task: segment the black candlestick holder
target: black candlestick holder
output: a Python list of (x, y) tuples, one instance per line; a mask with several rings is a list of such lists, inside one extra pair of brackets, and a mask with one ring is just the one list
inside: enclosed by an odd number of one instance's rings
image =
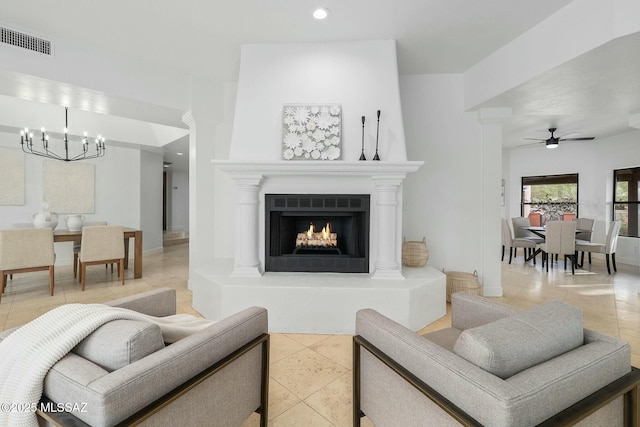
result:
[(361, 155), (359, 159), (361, 161), (366, 161), (366, 157), (364, 153), (364, 132), (365, 120), (365, 116), (362, 116), (362, 146)]
[(375, 154), (373, 158), (374, 161), (379, 161), (380, 159), (379, 155), (378, 154), (378, 147), (379, 133), (379, 129), (380, 115), (381, 111), (379, 110), (377, 110), (377, 123), (376, 142), (376, 149)]

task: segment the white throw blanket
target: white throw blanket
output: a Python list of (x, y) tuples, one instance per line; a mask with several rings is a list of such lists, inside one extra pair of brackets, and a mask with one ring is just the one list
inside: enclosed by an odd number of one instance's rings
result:
[(172, 342), (210, 326), (216, 322), (187, 315), (178, 315), (161, 318), (146, 315), (130, 310), (98, 304), (67, 304), (52, 310), (33, 320), (12, 333), (0, 343), (0, 427), (38, 427), (37, 419), (33, 409), (42, 396), (44, 378), (51, 367), (74, 348), (81, 341), (102, 325), (112, 320), (123, 319), (148, 321), (158, 324), (162, 331), (165, 342)]

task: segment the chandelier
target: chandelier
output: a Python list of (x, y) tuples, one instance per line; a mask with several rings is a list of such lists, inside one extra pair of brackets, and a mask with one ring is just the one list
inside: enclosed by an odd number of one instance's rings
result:
[[(106, 150), (105, 143), (105, 138), (99, 135), (95, 139), (94, 143), (90, 143), (86, 132), (84, 132), (81, 142), (81, 147), (76, 147), (72, 150), (72, 157), (70, 157), (70, 142), (68, 136), (68, 107), (65, 107), (65, 121), (64, 136), (63, 140), (64, 144), (64, 155), (61, 150), (55, 151), (53, 146), (49, 147), (49, 136), (46, 132), (44, 126), (41, 130), (41, 138), (42, 148), (37, 143), (34, 148), (33, 133), (27, 128), (20, 131), (20, 135), (22, 151), (28, 154), (32, 154), (43, 157), (67, 162), (88, 159), (96, 158), (104, 156)], [(72, 140), (71, 144), (76, 145)], [(73, 154), (79, 151), (79, 154)]]

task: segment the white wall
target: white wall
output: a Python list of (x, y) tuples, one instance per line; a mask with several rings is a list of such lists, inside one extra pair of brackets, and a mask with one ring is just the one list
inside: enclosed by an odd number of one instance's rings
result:
[[(640, 131), (632, 131), (627, 133), (606, 139), (561, 144), (557, 149), (547, 150), (543, 145), (504, 151), (503, 155), (506, 190), (506, 206), (503, 212), (505, 218), (520, 216), (520, 186), (522, 177), (552, 174), (579, 173), (579, 216), (597, 219), (593, 239), (604, 243), (608, 223), (612, 220), (613, 170), (623, 168), (640, 166)], [(639, 253), (640, 239), (620, 237), (616, 257), (617, 262), (634, 265), (640, 265), (640, 257)]]
[(189, 231), (189, 177), (187, 172), (180, 172), (178, 171), (170, 173), (171, 177), (171, 181), (170, 187), (167, 192), (170, 194), (171, 204), (171, 220), (168, 225), (169, 230)]
[[(161, 207), (162, 188), (161, 175), (162, 163), (161, 155), (159, 159), (160, 174), (157, 180), (159, 189), (156, 197), (154, 188), (156, 184), (152, 182), (141, 184), (141, 153), (139, 149), (108, 146), (106, 155), (102, 158), (84, 161), (96, 165), (95, 174), (95, 212), (91, 214), (83, 214), (87, 221), (104, 220), (111, 224), (135, 228), (143, 227), (141, 205), (158, 206), (157, 211), (150, 211), (145, 214), (147, 221), (143, 240), (145, 249), (161, 247), (156, 234), (161, 237), (161, 224), (156, 232), (155, 225), (149, 226), (152, 222), (161, 221), (162, 212)], [(33, 213), (41, 211), (43, 200), (42, 175), (43, 165), (46, 160), (36, 156), (25, 154), (25, 204), (21, 206), (0, 206), (0, 228), (11, 228), (13, 224), (30, 222)], [(72, 260), (71, 243), (58, 243), (56, 247), (56, 263), (60, 265), (71, 264)], [(18, 146), (18, 138), (16, 134), (0, 132), (0, 146), (14, 148)], [(143, 201), (142, 192), (149, 193), (150, 199)], [(58, 228), (65, 228), (64, 221), (60, 218)]]
[[(215, 242), (217, 238), (213, 225), (216, 215), (215, 205), (219, 202), (214, 191), (216, 187), (216, 178), (214, 169), (210, 160), (216, 157), (217, 146), (221, 143), (217, 139), (217, 127), (223, 119), (223, 88), (205, 79), (194, 78), (191, 83), (190, 105), (191, 109), (183, 115), (183, 122), (188, 125), (190, 130), (189, 139), (189, 266), (191, 270), (200, 266), (210, 265), (215, 257)], [(221, 142), (228, 145), (228, 141)]]
[(143, 232), (143, 249), (159, 249), (163, 247), (162, 238), (162, 197), (163, 185), (162, 181), (163, 177), (163, 158), (161, 153), (154, 153), (146, 151), (141, 151), (140, 154), (140, 226)]
[[(230, 176), (226, 173), (216, 168), (214, 172), (214, 191), (215, 199), (214, 208), (215, 226), (214, 252), (217, 258), (234, 258), (234, 247), (232, 243), (235, 238), (234, 218), (235, 210), (228, 207), (235, 205), (235, 186)], [(224, 84), (223, 93), (224, 106), (223, 113), (224, 120), (216, 127), (216, 139), (217, 143), (215, 154), (216, 159), (229, 159), (230, 142), (233, 128), (237, 89), (237, 82), (229, 82)]]
[(465, 113), (463, 106), (463, 87), (461, 75), (402, 75), (400, 83), (408, 159), (425, 161), (424, 166), (416, 173), (409, 175), (405, 182), (404, 193), (404, 234), (408, 240), (420, 240), (425, 236), (430, 252), (429, 265), (438, 269), (455, 270), (471, 272), (481, 269), (481, 221), (478, 214), (482, 206), (481, 193), (482, 172), (481, 167), (481, 128), (474, 113)]
[(379, 155), (382, 160), (395, 161), (406, 161), (406, 155), (398, 81), (395, 40), (306, 44), (243, 45), (241, 52), (241, 67), (239, 76), (236, 108), (229, 160), (276, 161), (282, 159), (282, 112), (284, 104), (340, 104), (342, 108), (342, 160), (358, 161), (361, 151), (362, 129), (361, 117), (366, 116), (365, 133), (366, 155), (369, 160), (375, 155), (376, 111), (381, 109), (379, 147)]
[(172, 230), (173, 218), (173, 196), (172, 191), (173, 183), (173, 173), (170, 171), (164, 170), (164, 176), (166, 177), (166, 181), (164, 185), (166, 185), (166, 213), (165, 211), (166, 218), (165, 218), (167, 230)]

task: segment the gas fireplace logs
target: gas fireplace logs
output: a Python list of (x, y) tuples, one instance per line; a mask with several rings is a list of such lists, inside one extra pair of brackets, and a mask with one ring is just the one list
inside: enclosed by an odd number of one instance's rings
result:
[(321, 232), (315, 232), (313, 222), (307, 231), (303, 232), (297, 234), (296, 243), (296, 247), (337, 247), (337, 233), (332, 233), (328, 222)]

